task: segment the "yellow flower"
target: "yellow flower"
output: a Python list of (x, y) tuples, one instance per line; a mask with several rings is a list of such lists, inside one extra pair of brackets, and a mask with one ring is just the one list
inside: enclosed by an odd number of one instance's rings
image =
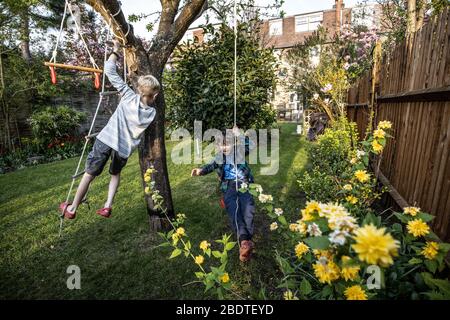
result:
[(278, 225), (277, 222), (273, 222), (270, 226), (270, 231), (274, 231), (274, 230), (278, 229)]
[(430, 231), (429, 227), (423, 220), (419, 219), (414, 219), (416, 220), (409, 221), (407, 225), (407, 227), (408, 233), (412, 234), (414, 237), (418, 237), (427, 235)]
[(181, 227), (180, 227), (176, 230), (176, 234), (179, 236), (184, 236), (185, 234), (185, 229)]
[(204, 251), (208, 249), (210, 247), (210, 243), (209, 243), (205, 240), (201, 242), (199, 246), (201, 250), (202, 249)]
[(304, 221), (310, 221), (314, 220), (314, 216), (309, 212), (305, 210), (307, 209), (302, 209), (301, 212), (301, 216), (302, 216), (301, 220)]
[(346, 199), (349, 203), (354, 204), (356, 204), (358, 201), (359, 200), (355, 197), (351, 195), (350, 195), (346, 197)]
[(313, 267), (315, 275), (318, 279), (320, 283), (326, 283), (331, 284), (331, 282), (339, 279), (340, 275), (340, 271), (338, 266), (331, 260), (326, 263), (323, 263), (319, 261), (314, 264)]
[(228, 283), (230, 280), (229, 274), (228, 273), (224, 273), (220, 278), (220, 281), (223, 283)]
[(392, 237), (389, 233), (385, 233), (385, 228), (377, 229), (374, 225), (370, 224), (359, 228), (354, 232), (355, 236), (354, 238), (356, 242), (352, 247), (358, 255), (359, 260), (371, 264), (376, 264), (385, 267), (391, 265), (393, 262), (393, 257), (398, 255), (399, 242)]
[(368, 179), (369, 181), (370, 175), (364, 170), (357, 170), (354, 174), (358, 181), (362, 182), (362, 183), (367, 181)]
[(343, 186), (343, 189), (347, 191), (351, 191), (353, 189), (351, 184), (347, 184)]
[(201, 265), (204, 261), (204, 257), (201, 255), (199, 255), (195, 257), (195, 263), (199, 265)]
[(172, 240), (175, 242), (179, 240), (179, 235), (177, 233), (173, 233), (175, 234), (172, 234)]
[(417, 215), (420, 211), (420, 208), (416, 207), (406, 207), (403, 209), (403, 213), (409, 215), (413, 216), (413, 217)]
[(147, 182), (148, 182), (152, 179), (151, 178), (149, 175), (145, 175), (144, 177), (144, 181)]
[(380, 138), (384, 138), (385, 136), (385, 131), (381, 129), (378, 129), (373, 132), (373, 136), (378, 139)]
[(344, 294), (347, 300), (367, 300), (367, 296), (365, 292), (362, 288), (362, 287), (358, 285), (353, 285), (355, 286), (348, 287), (344, 292)]
[(351, 157), (350, 163), (352, 164), (356, 164), (358, 160), (356, 159), (358, 158), (353, 157), (352, 159)]
[(378, 125), (378, 128), (381, 129), (390, 129), (392, 127), (392, 123), (389, 121), (380, 121)]
[(320, 209), (320, 204), (316, 201), (310, 201), (308, 202), (307, 203), (305, 209), (307, 212), (311, 213), (315, 211), (320, 212), (321, 208)]
[(298, 224), (294, 223), (291, 223), (289, 226), (290, 231), (293, 232), (297, 232), (298, 228)]
[(426, 242), (426, 246), (424, 248), (421, 252), (421, 253), (425, 258), (429, 260), (433, 260), (437, 254), (439, 249), (439, 244), (436, 242), (430, 241), (432, 242)]
[(283, 296), (284, 300), (299, 300), (298, 297), (295, 296), (291, 290), (286, 290), (288, 291), (284, 292)]
[(379, 153), (383, 150), (383, 146), (376, 140), (373, 140), (372, 145), (373, 150), (375, 153)]
[(144, 191), (147, 195), (148, 194), (151, 192), (150, 187), (145, 187)]
[(309, 250), (308, 246), (304, 243), (303, 242), (299, 242), (296, 246), (295, 249), (295, 253), (298, 258), (301, 259), (304, 254), (309, 251)]
[(342, 260), (343, 265), (341, 269), (341, 274), (342, 278), (346, 281), (351, 281), (355, 280), (358, 276), (360, 270), (360, 266), (358, 265), (352, 265), (348, 264), (350, 260), (350, 257), (346, 256), (342, 256), (341, 260)]

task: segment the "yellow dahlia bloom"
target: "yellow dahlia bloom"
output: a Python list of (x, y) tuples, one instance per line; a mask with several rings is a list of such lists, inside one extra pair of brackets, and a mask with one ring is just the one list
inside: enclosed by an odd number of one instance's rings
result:
[(353, 189), (351, 184), (347, 184), (343, 186), (343, 189), (347, 191), (351, 191)]
[(299, 242), (295, 247), (295, 253), (298, 258), (301, 259), (301, 258), (305, 253), (309, 251), (309, 247), (304, 243), (303, 242)]
[(424, 248), (421, 252), (421, 253), (425, 258), (429, 260), (433, 260), (437, 254), (439, 249), (439, 244), (436, 242), (430, 241), (432, 242), (426, 242), (426, 246)]
[(144, 177), (144, 181), (146, 182), (150, 182), (151, 178), (149, 175), (145, 175)]
[(344, 294), (347, 300), (367, 300), (367, 296), (365, 292), (362, 288), (362, 287), (358, 285), (353, 285), (355, 286), (348, 287), (344, 292)]
[(316, 201), (310, 201), (308, 202), (307, 203), (305, 209), (307, 212), (311, 213), (315, 211), (320, 212), (321, 208), (320, 209), (320, 204)]
[(370, 175), (364, 170), (357, 170), (354, 174), (358, 181), (363, 182), (361, 183), (368, 181), (370, 177)]
[(358, 276), (359, 275), (360, 267), (359, 265), (353, 265), (349, 264), (350, 258), (351, 257), (346, 256), (342, 256), (341, 260), (342, 260), (343, 265), (341, 269), (341, 277), (346, 281), (351, 281), (355, 280)]
[(301, 216), (302, 216), (301, 220), (304, 221), (310, 221), (314, 220), (314, 216), (309, 212), (305, 210), (307, 209), (302, 209), (301, 212)]
[(151, 192), (150, 187), (145, 187), (144, 191), (146, 193), (144, 194), (149, 194)]
[(410, 215), (414, 217), (415, 216), (420, 212), (420, 208), (416, 207), (406, 207), (403, 209), (403, 213), (407, 215)]
[(375, 153), (379, 153), (383, 150), (383, 146), (376, 140), (373, 140), (372, 145), (373, 150)]
[(371, 264), (376, 264), (385, 267), (391, 265), (393, 262), (393, 256), (398, 256), (399, 241), (395, 240), (389, 233), (385, 233), (385, 228), (377, 229), (374, 225), (370, 224), (359, 228), (354, 231), (354, 238), (356, 242), (352, 247), (358, 255), (359, 260)]
[(351, 195), (350, 195), (346, 197), (347, 202), (351, 203), (352, 204), (356, 204), (358, 201), (359, 200), (355, 197)]
[(378, 139), (380, 138), (384, 138), (385, 136), (385, 131), (381, 129), (377, 129), (373, 132), (373, 136)]
[(390, 129), (392, 127), (392, 123), (389, 121), (380, 121), (378, 125), (378, 128), (381, 129)]
[(199, 255), (195, 257), (195, 263), (199, 265), (201, 265), (204, 261), (204, 257), (201, 255)]
[(340, 275), (340, 271), (338, 266), (331, 260), (326, 263), (323, 263), (319, 261), (314, 264), (313, 267), (315, 275), (318, 279), (320, 283), (326, 283), (331, 284), (331, 282), (339, 279)]
[(326, 250), (314, 249), (313, 252), (317, 259), (324, 258), (331, 260), (333, 258), (333, 254), (330, 250)]
[(205, 240), (201, 242), (199, 246), (201, 250), (202, 249), (204, 251), (208, 249), (209, 248), (211, 244), (209, 243)]
[(418, 237), (427, 235), (430, 231), (429, 227), (423, 220), (419, 219), (414, 219), (416, 220), (409, 221), (407, 225), (407, 227), (408, 233), (412, 234), (414, 237)]
[(229, 274), (228, 273), (224, 273), (220, 278), (220, 281), (223, 283), (228, 283), (230, 280)]

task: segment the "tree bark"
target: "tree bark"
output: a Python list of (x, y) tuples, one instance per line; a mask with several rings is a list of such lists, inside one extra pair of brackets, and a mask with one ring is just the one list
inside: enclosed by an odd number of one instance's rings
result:
[(29, 14), (25, 9), (20, 15), (20, 46), (22, 58), (29, 64), (31, 63), (31, 58), (32, 60), (30, 49), (30, 41), (29, 43), (30, 36), (29, 23), (30, 21)]
[[(152, 165), (157, 171), (152, 178), (155, 183), (155, 187), (163, 197), (168, 216), (173, 217), (174, 211), (167, 166), (165, 139), (165, 107), (164, 92), (162, 88), (162, 76), (166, 62), (192, 22), (201, 15), (202, 11), (206, 9), (205, 0), (190, 0), (179, 13), (180, 0), (161, 0), (162, 10), (158, 31), (152, 42), (151, 48), (146, 52), (140, 39), (135, 36), (131, 25), (125, 40), (126, 50), (125, 55), (129, 71), (129, 79), (135, 88), (139, 75), (152, 74), (161, 82), (161, 91), (155, 103), (156, 113), (154, 122), (148, 127), (138, 148), (142, 182), (143, 188), (145, 185), (143, 178), (146, 170)], [(114, 33), (124, 38), (128, 28), (126, 20), (122, 12), (113, 18), (111, 14), (119, 11), (120, 5), (117, 0), (86, 0), (100, 14), (109, 25), (110, 22)], [(152, 199), (144, 193), (144, 197), (150, 219), (150, 231), (155, 231), (166, 225), (165, 221), (154, 207)]]
[(416, 28), (416, 0), (407, 0), (407, 35), (409, 36), (415, 32)]

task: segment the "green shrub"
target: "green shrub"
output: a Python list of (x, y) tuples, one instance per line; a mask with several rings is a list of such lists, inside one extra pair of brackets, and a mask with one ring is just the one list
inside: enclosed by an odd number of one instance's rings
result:
[(51, 107), (47, 107), (43, 110), (39, 111), (33, 113), (29, 120), (34, 136), (37, 138), (43, 147), (47, 145), (56, 139), (60, 140), (65, 139), (76, 134), (76, 131), (80, 124), (86, 119), (86, 115), (83, 113), (66, 106), (62, 106), (55, 108)]

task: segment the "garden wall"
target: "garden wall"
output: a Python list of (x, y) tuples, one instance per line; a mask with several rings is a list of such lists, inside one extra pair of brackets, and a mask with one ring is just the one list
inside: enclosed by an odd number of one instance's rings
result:
[(383, 119), (393, 121), (394, 139), (389, 141), (382, 156), (380, 168), (380, 180), (389, 187), (391, 196), (399, 206), (414, 205), (437, 216), (432, 227), (443, 240), (450, 241), (450, 46), (450, 14), (447, 8), (441, 15), (434, 18), (410, 39), (397, 47), (388, 55), (384, 55), (379, 63), (375, 63), (374, 70), (363, 76), (349, 92), (348, 99), (348, 117), (357, 123), (359, 131), (363, 135), (370, 120), (370, 106), (373, 105), (374, 116), (373, 126)]

